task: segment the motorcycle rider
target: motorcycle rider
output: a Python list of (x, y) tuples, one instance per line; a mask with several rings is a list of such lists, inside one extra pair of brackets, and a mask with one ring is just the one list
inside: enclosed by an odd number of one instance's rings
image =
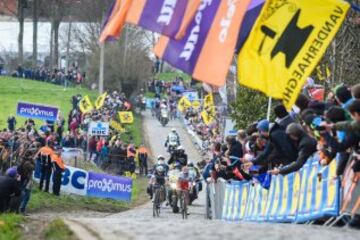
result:
[(177, 162), (183, 167), (187, 166), (188, 161), (188, 157), (186, 153), (185, 152), (184, 148), (181, 146), (179, 146), (171, 155), (171, 156), (168, 162), (168, 165), (172, 164), (176, 162)]
[(166, 100), (162, 100), (160, 105), (160, 109), (166, 109), (167, 111), (168, 106), (167, 105), (167, 101)]
[(160, 106), (160, 119), (159, 119), (162, 125), (165, 126), (169, 121), (169, 110), (167, 104), (168, 103), (164, 100), (163, 100)]
[(175, 128), (172, 128), (170, 133), (168, 135), (165, 143), (165, 147), (168, 147), (168, 151), (171, 152), (170, 150), (172, 150), (169, 148), (173, 148), (176, 149), (179, 145), (180, 147), (180, 139), (179, 135), (176, 130)]
[(178, 201), (177, 187), (178, 183), (178, 179), (180, 175), (182, 168), (182, 166), (177, 162), (176, 161), (173, 167), (168, 173), (168, 181), (167, 196), (168, 202), (171, 206), (173, 210), (174, 213), (177, 213), (179, 210), (177, 203)]
[(193, 190), (192, 188), (192, 192), (190, 195), (190, 204), (196, 199), (198, 198), (198, 193), (202, 190), (201, 175), (199, 169), (191, 162), (188, 163), (189, 174), (194, 183)]

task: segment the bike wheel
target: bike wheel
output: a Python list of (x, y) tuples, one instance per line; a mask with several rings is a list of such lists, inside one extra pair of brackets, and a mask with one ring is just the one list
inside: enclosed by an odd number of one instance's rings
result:
[(155, 219), (156, 215), (156, 205), (154, 201), (153, 203), (153, 216)]
[(185, 217), (186, 212), (185, 205), (185, 201), (184, 192), (181, 193), (180, 205), (181, 209), (182, 219), (185, 219), (186, 215)]
[(155, 209), (156, 217), (159, 217), (160, 213), (161, 196), (161, 189), (157, 189), (155, 197), (155, 202), (154, 200), (155, 205)]
[(186, 199), (186, 195), (184, 191), (183, 195), (184, 203), (183, 202), (184, 206), (184, 219), (187, 219), (188, 218), (188, 214), (187, 209), (188, 211), (187, 207), (188, 208)]

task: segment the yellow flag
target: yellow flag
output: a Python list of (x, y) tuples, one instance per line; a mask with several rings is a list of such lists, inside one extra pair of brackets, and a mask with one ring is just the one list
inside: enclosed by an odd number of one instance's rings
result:
[(325, 76), (324, 76), (320, 65), (316, 67), (316, 73), (319, 80), (324, 81), (325, 80)]
[(95, 107), (97, 110), (101, 108), (102, 107), (103, 107), (105, 100), (107, 96), (107, 93), (106, 92), (104, 93), (99, 96), (98, 97), (96, 101), (95, 102)]
[(130, 124), (134, 122), (134, 120), (133, 113), (128, 111), (124, 112), (126, 111), (122, 112), (119, 112), (119, 116), (121, 124), (122, 123), (126, 123)]
[(210, 117), (215, 118), (216, 116), (216, 106), (212, 105), (214, 106), (211, 106), (207, 108), (206, 109)]
[(121, 125), (122, 124), (114, 120), (111, 120), (110, 123), (110, 127), (117, 131), (119, 133), (124, 133), (126, 131), (124, 127)]
[(214, 94), (211, 93), (207, 94), (204, 98), (204, 106), (205, 108), (209, 107), (214, 106), (214, 102), (213, 95)]
[(209, 116), (209, 113), (205, 110), (201, 112), (201, 115), (203, 120), (206, 125), (208, 125), (212, 123), (214, 119), (210, 114)]
[(328, 65), (326, 65), (326, 77), (328, 80), (331, 76), (331, 71)]
[(344, 19), (349, 8), (349, 4), (346, 1), (338, 0), (267, 0), (260, 14), (248, 39), (239, 55), (238, 74), (240, 84), (261, 91), (271, 97), (283, 100), (284, 105), (289, 109), (293, 106), (301, 89), (307, 78), (312, 72), (325, 52), (328, 46), (336, 34)]
[(79, 107), (82, 113), (86, 113), (91, 112), (94, 108), (89, 97), (90, 96), (85, 96), (80, 100), (79, 105)]
[(197, 100), (196, 100), (192, 102), (192, 107), (195, 109), (199, 109), (201, 107), (201, 103)]
[(181, 98), (178, 103), (178, 109), (181, 113), (182, 112), (187, 109), (191, 107), (192, 105), (190, 101), (189, 101), (187, 97), (185, 97), (185, 96)]

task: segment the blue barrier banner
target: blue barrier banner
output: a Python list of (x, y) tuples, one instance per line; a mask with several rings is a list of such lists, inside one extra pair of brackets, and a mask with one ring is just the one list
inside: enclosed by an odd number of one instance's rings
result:
[[(66, 166), (65, 170), (62, 174), (62, 179), (61, 192), (85, 196), (109, 199), (119, 200), (128, 202), (131, 201), (132, 189), (132, 179), (130, 178), (121, 177), (98, 173), (88, 172), (82, 169)], [(41, 174), (40, 163), (39, 161), (36, 161), (35, 169), (33, 177), (36, 182), (39, 182)], [(50, 189), (52, 186), (52, 180), (50, 183)]]
[(284, 191), (283, 182), (283, 176), (279, 175), (272, 179), (273, 182), (274, 180), (274, 185), (273, 185), (275, 189), (274, 192), (272, 207), (271, 211), (270, 212), (268, 220), (271, 221), (277, 221), (279, 210), (281, 209), (281, 205)]
[(130, 178), (114, 176), (99, 173), (89, 172), (88, 175), (87, 196), (103, 198), (118, 200), (127, 201), (131, 201), (132, 189), (132, 179)]
[(228, 221), (234, 221), (236, 222), (244, 219), (246, 209), (248, 200), (248, 196), (250, 184), (245, 182), (238, 182), (234, 181), (230, 184), (226, 184), (226, 186), (224, 200), (222, 216), (222, 219)]
[(281, 198), (280, 199), (279, 209), (276, 217), (276, 221), (283, 222), (290, 222), (291, 220), (292, 219), (288, 218), (288, 214), (290, 210), (293, 199), (292, 190), (293, 192), (293, 186), (294, 174), (287, 174), (289, 175), (281, 176), (277, 176), (282, 179), (282, 189), (283, 189)]
[(259, 184), (258, 183), (257, 187), (261, 194), (260, 207), (258, 216), (256, 220), (257, 221), (265, 221), (267, 216), (266, 214), (268, 199), (269, 194), (269, 190), (264, 188)]
[(339, 213), (339, 205), (340, 207), (339, 196), (340, 192), (339, 181), (336, 177), (336, 169), (337, 161), (333, 160), (329, 166), (323, 167), (319, 166), (319, 158), (317, 154), (313, 158), (309, 159), (308, 164), (308, 168), (304, 170), (308, 172), (306, 179), (307, 183), (306, 182), (304, 189), (302, 186), (301, 194), (302, 198), (300, 199), (301, 205), (299, 206), (298, 213), (296, 220), (298, 222), (304, 222), (320, 218), (326, 216), (328, 217), (333, 216), (337, 216)]
[[(62, 180), (61, 191), (64, 192), (78, 195), (85, 196), (86, 194), (86, 188), (87, 184), (88, 174), (87, 172), (81, 169), (68, 166), (67, 165), (65, 170), (62, 174)], [(41, 174), (40, 163), (39, 161), (36, 161), (35, 170), (33, 176), (34, 180), (39, 183)], [(51, 189), (52, 189), (53, 179), (51, 175), (50, 188)]]
[(303, 222), (307, 218), (305, 217), (306, 211), (306, 205), (309, 193), (308, 188), (308, 183), (310, 182), (311, 166), (310, 162), (312, 162), (312, 158), (310, 158), (300, 171), (301, 176), (301, 180), (299, 197), (299, 201), (296, 219), (297, 222)]
[(299, 199), (301, 187), (301, 173), (299, 172), (294, 172), (296, 173), (292, 173), (292, 181), (289, 181), (289, 183), (291, 190), (291, 195), (292, 199), (290, 207), (288, 212), (287, 213), (286, 220), (290, 220), (293, 221), (296, 219), (298, 207), (299, 205)]
[(230, 184), (226, 184), (224, 195), (224, 201), (223, 206), (222, 219), (225, 220), (229, 220), (228, 212), (230, 211), (228, 211), (229, 205), (229, 201), (230, 203), (229, 197), (232, 190), (232, 185)]
[(47, 120), (52, 121), (56, 121), (57, 119), (58, 112), (58, 108), (36, 104), (20, 102), (18, 102), (17, 109), (17, 116), (19, 116), (27, 118), (39, 119), (44, 121)]
[(309, 159), (300, 171), (283, 176), (280, 175), (272, 177), (269, 190), (262, 187), (260, 183), (240, 182), (234, 182), (226, 185), (222, 219), (229, 221), (238, 221), (242, 220), (249, 221), (292, 222), (304, 222), (325, 217), (339, 216), (340, 200), (340, 183), (338, 178), (336, 178), (336, 171), (337, 161), (332, 161), (329, 166), (323, 167), (319, 166), (319, 155), (309, 158)]
[(269, 190), (268, 199), (266, 206), (265, 216), (265, 220), (268, 221), (273, 220), (271, 219), (270, 218), (271, 212), (273, 208), (274, 198), (275, 198), (276, 184), (276, 180), (275, 182), (276, 177), (272, 177)]
[(267, 205), (268, 190), (262, 187), (261, 184), (257, 183), (256, 183), (252, 188), (255, 193), (254, 204), (254, 209), (252, 215), (250, 216), (250, 220), (253, 221), (264, 221), (265, 217), (266, 203)]
[(241, 220), (245, 218), (245, 215), (246, 213), (249, 200), (250, 184), (251, 183), (245, 183), (241, 185), (243, 190), (241, 194), (240, 201), (240, 218)]
[(322, 201), (324, 202), (323, 209), (323, 214), (326, 216), (337, 216), (339, 215), (340, 207), (340, 181), (336, 174), (337, 162), (338, 161), (332, 161), (328, 167), (326, 169), (326, 177), (327, 178), (323, 177), (323, 184), (324, 192)]
[(248, 199), (245, 214), (244, 219), (245, 221), (249, 221), (253, 220), (255, 207), (256, 204), (257, 192), (254, 186), (250, 185)]

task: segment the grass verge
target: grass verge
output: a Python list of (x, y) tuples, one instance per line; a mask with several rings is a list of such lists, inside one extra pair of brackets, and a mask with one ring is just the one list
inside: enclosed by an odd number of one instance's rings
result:
[[(71, 97), (76, 94), (89, 95), (92, 100), (96, 101), (97, 94), (95, 91), (91, 91), (85, 88), (77, 87), (65, 88), (61, 86), (43, 82), (9, 77), (0, 77), (0, 100), (1, 104), (0, 119), (0, 128), (7, 127), (7, 119), (10, 114), (16, 115), (16, 111), (17, 103), (20, 101), (43, 104), (58, 107), (63, 115), (67, 116), (72, 107), (71, 102)], [(22, 125), (25, 119), (17, 116), (18, 127)], [(41, 121), (37, 121), (36, 124), (40, 125)]]
[(61, 219), (55, 219), (50, 223), (44, 231), (43, 235), (46, 240), (78, 240), (78, 239), (75, 235), (67, 226)]
[(144, 203), (146, 199), (146, 183), (147, 179), (140, 178), (133, 181), (132, 201), (129, 203), (107, 199), (84, 197), (75, 195), (63, 194), (58, 197), (52, 194), (41, 192), (36, 188), (33, 190), (29, 204), (29, 209), (28, 207), (30, 213), (45, 212), (49, 211), (53, 212), (86, 211), (93, 211), (111, 213), (115, 213), (130, 209), (131, 208), (140, 204)]
[(191, 81), (191, 77), (187, 74), (179, 71), (175, 71), (173, 72), (166, 72), (160, 73), (156, 75), (156, 78), (160, 80), (167, 81), (167, 82), (175, 80), (176, 77), (182, 77), (186, 83)]
[(3, 240), (16, 240), (20, 239), (22, 234), (22, 230), (20, 226), (23, 223), (24, 219), (23, 217), (18, 215), (12, 214), (4, 214), (0, 215), (0, 239)]

